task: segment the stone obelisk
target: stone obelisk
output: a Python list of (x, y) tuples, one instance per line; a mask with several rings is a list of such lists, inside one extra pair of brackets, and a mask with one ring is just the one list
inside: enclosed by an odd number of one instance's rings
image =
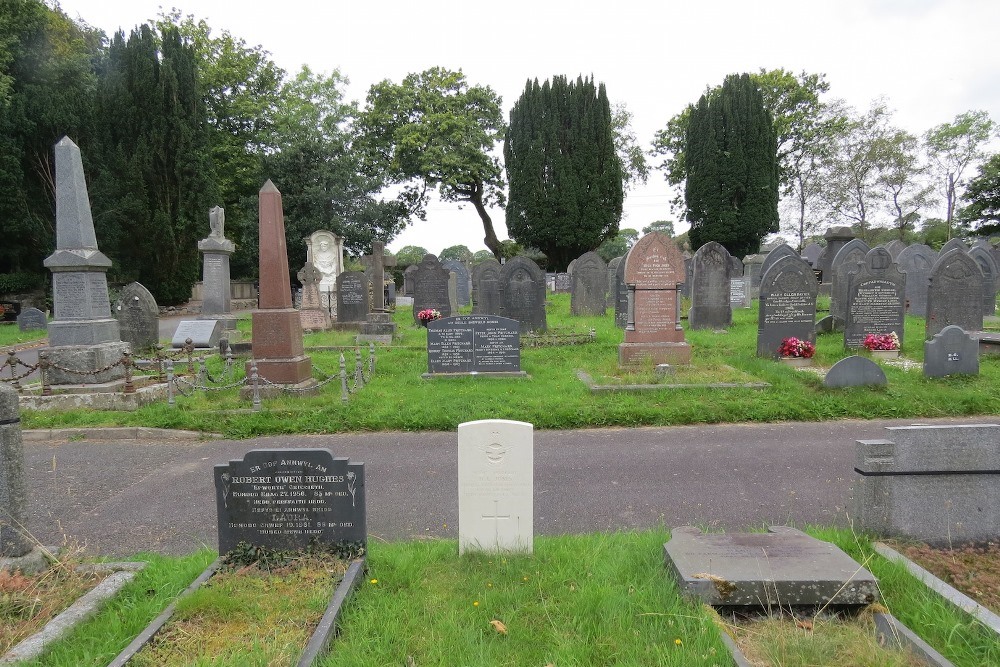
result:
[(222, 207), (217, 206), (210, 209), (210, 236), (198, 242), (198, 249), (203, 255), (203, 282), (202, 287), (203, 303), (199, 319), (210, 319), (219, 320), (227, 330), (235, 330), (237, 319), (231, 311), (230, 258), (236, 247), (232, 241), (225, 238), (224, 233), (225, 211)]
[(259, 193), (259, 307), (252, 312), (252, 332), (253, 352), (260, 378), (277, 387), (269, 387), (265, 382), (261, 390), (272, 395), (284, 388), (304, 389), (316, 385), (311, 376), (311, 360), (304, 352), (300, 315), (292, 303), (281, 194), (269, 179)]
[[(48, 329), (50, 346), (46, 351), (53, 366), (47, 373), (48, 383), (58, 385), (98, 385), (113, 383), (124, 375), (123, 365), (108, 366), (116, 363), (128, 349), (128, 344), (121, 341), (119, 323), (111, 314), (106, 275), (112, 261), (98, 249), (80, 151), (74, 142), (65, 136), (55, 147), (56, 181), (56, 251), (43, 262), (52, 273), (54, 318)], [(85, 374), (67, 372), (59, 368), (90, 372)]]

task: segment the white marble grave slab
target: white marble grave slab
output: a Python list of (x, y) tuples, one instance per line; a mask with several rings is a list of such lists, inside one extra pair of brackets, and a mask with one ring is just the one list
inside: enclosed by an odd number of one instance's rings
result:
[(533, 426), (529, 423), (506, 420), (482, 420), (460, 424), (458, 430), (459, 550), (461, 554), (470, 551), (515, 552), (531, 553), (533, 549)]

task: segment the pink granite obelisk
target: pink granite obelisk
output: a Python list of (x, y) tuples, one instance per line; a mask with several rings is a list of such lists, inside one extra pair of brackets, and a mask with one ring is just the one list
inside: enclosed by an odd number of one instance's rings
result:
[(316, 383), (311, 376), (311, 360), (304, 352), (300, 314), (292, 305), (281, 194), (269, 179), (259, 191), (259, 297), (258, 308), (252, 312), (252, 344), (259, 377), (271, 383), (288, 387), (304, 388)]

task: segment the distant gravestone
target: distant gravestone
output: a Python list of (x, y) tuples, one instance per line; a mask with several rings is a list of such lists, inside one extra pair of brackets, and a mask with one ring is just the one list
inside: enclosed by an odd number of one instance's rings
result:
[(420, 324), (416, 314), (425, 309), (437, 309), (443, 318), (452, 314), (448, 288), (450, 272), (442, 266), (434, 254), (426, 254), (420, 263), (413, 277), (414, 291), (413, 314), (414, 322)]
[(830, 310), (830, 315), (840, 322), (846, 319), (848, 288), (850, 283), (850, 274), (859, 270), (859, 265), (863, 263), (865, 257), (871, 248), (865, 243), (859, 239), (852, 239), (840, 249), (833, 261), (830, 270), (831, 293)]
[(897, 239), (894, 239), (885, 245), (885, 249), (887, 250), (894, 261), (896, 261), (901, 251), (907, 247), (906, 243)]
[(612, 286), (615, 296), (615, 324), (617, 328), (625, 329), (628, 317), (628, 287), (625, 281), (625, 268), (628, 254), (626, 254), (616, 267), (615, 278)]
[(967, 254), (970, 248), (958, 238), (952, 238), (943, 245), (939, 251), (939, 257), (954, 249), (958, 249)]
[(470, 551), (531, 553), (533, 549), (533, 426), (528, 423), (504, 420), (484, 420), (459, 424), (458, 432), (459, 553), (463, 554)]
[(470, 287), (470, 274), (468, 269), (462, 261), (452, 259), (442, 261), (442, 266), (456, 275), (456, 291), (457, 303), (459, 307), (467, 306), (471, 302)]
[(448, 288), (449, 308), (451, 313), (457, 314), (460, 307), (458, 299), (457, 290), (458, 278), (456, 273), (449, 271)]
[(235, 244), (224, 236), (225, 209), (216, 205), (209, 210), (210, 226), (210, 235), (198, 243), (198, 249), (203, 255), (202, 290), (203, 299), (200, 317), (206, 319), (222, 320), (224, 328), (235, 331), (237, 318), (231, 313), (231, 289), (230, 258), (236, 249)]
[(218, 521), (219, 553), (226, 554), (242, 542), (252, 547), (299, 551), (311, 546), (326, 546), (347, 543), (364, 546), (367, 541), (365, 479), (365, 464), (334, 456), (326, 449), (260, 449), (247, 452), (245, 458), (214, 466)]
[(925, 377), (941, 377), (960, 374), (979, 375), (979, 342), (956, 325), (951, 325), (944, 328), (929, 341), (924, 342), (924, 362), (923, 369)]
[(880, 599), (877, 579), (833, 544), (821, 541), (793, 528), (772, 525), (767, 533), (704, 533), (696, 527), (684, 526), (671, 529), (671, 539), (664, 545), (665, 563), (681, 590), (712, 606), (727, 607), (749, 607), (771, 609), (778, 607), (866, 606)]
[(547, 327), (545, 307), (545, 291), (544, 274), (534, 261), (522, 256), (516, 256), (505, 263), (502, 268), (500, 280), (501, 298), (501, 315), (520, 321), (520, 332), (535, 331), (545, 331)]
[(217, 348), (223, 329), (222, 322), (214, 320), (184, 320), (178, 324), (171, 342), (171, 348), (183, 348), (186, 340), (191, 338), (194, 348)]
[(47, 318), (44, 312), (36, 308), (31, 307), (23, 310), (17, 317), (18, 329), (23, 332), (33, 330), (46, 329), (47, 325)]
[(302, 299), (299, 313), (301, 326), (305, 330), (323, 331), (331, 328), (331, 318), (328, 308), (323, 306), (321, 290), (321, 284), (325, 275), (314, 265), (308, 262), (296, 275), (302, 286)]
[(730, 304), (731, 308), (750, 308), (751, 302), (747, 285), (747, 279), (743, 277), (730, 278)]
[(616, 294), (616, 281), (615, 283), (617, 268), (621, 263), (625, 257), (621, 256), (612, 259), (607, 265), (608, 275), (608, 289), (607, 296), (608, 300), (607, 304), (609, 308), (615, 308)]
[(474, 266), (472, 275), (473, 285), (473, 314), (499, 315), (501, 310), (500, 289), (500, 280), (502, 267), (500, 263), (494, 259), (488, 259)]
[(413, 296), (413, 275), (417, 270), (417, 265), (409, 265), (404, 271), (404, 279), (403, 292), (404, 296)]
[(801, 253), (801, 257), (807, 261), (813, 268), (817, 268), (818, 261), (824, 249), (825, 248), (817, 243), (810, 243), (804, 247)]
[(864, 386), (883, 386), (887, 385), (887, 379), (883, 370), (878, 364), (867, 358), (859, 356), (851, 356), (843, 359), (834, 364), (827, 373), (823, 382), (824, 386), (828, 388), (840, 388)]
[(561, 293), (570, 292), (572, 288), (572, 278), (571, 274), (567, 272), (568, 273), (555, 273), (554, 292)]
[(571, 313), (578, 316), (587, 315), (604, 315), (606, 311), (608, 286), (607, 275), (607, 265), (596, 252), (591, 251), (586, 253), (574, 261), (574, 268), (572, 274)]
[[(832, 279), (832, 274), (831, 270), (834, 259), (843, 246), (855, 238), (854, 234), (850, 227), (844, 226), (829, 228), (824, 234), (824, 238), (827, 243), (816, 263), (813, 267), (822, 270), (822, 283), (831, 283)], [(865, 247), (865, 253), (870, 248)]]
[(783, 243), (770, 250), (765, 257), (761, 266), (760, 273), (761, 276), (775, 263), (783, 257), (801, 257), (791, 247)]
[(906, 310), (908, 314), (925, 317), (927, 310), (927, 295), (930, 273), (938, 255), (928, 246), (921, 244), (913, 244), (903, 249), (896, 258), (898, 269), (906, 274)]
[(370, 311), (368, 284), (364, 271), (351, 271), (338, 274), (336, 281), (337, 315), (337, 322), (365, 322)]
[(738, 258), (734, 256), (730, 255), (730, 262), (731, 268), (730, 272), (731, 278), (736, 278), (744, 276), (744, 266), (742, 261)]
[(844, 328), (844, 343), (846, 348), (860, 348), (867, 334), (897, 333), (901, 348), (904, 342), (905, 274), (900, 272), (886, 248), (877, 247), (867, 253), (858, 271), (850, 276), (847, 294), (847, 307)]
[(815, 342), (815, 321), (818, 284), (808, 263), (797, 256), (783, 258), (774, 264), (762, 278), (760, 285), (760, 296), (758, 322), (757, 355), (764, 358), (777, 358), (780, 345), (785, 338), (793, 337), (811, 342)]
[(956, 325), (967, 331), (980, 331), (983, 327), (982, 289), (983, 276), (978, 264), (968, 253), (957, 248), (939, 256), (932, 269), (929, 279), (925, 340), (931, 338), (947, 326)]
[(991, 253), (987, 250), (981, 247), (974, 247), (969, 250), (969, 254), (978, 264), (983, 274), (983, 312), (984, 316), (991, 316), (995, 314), (996, 310), (996, 296), (997, 288), (998, 268)]
[(137, 282), (133, 282), (123, 287), (114, 306), (113, 314), (119, 323), (122, 340), (129, 343), (133, 352), (155, 348), (159, 341), (159, 309), (154, 297), (144, 286)]
[(744, 276), (747, 280), (751, 299), (758, 298), (760, 282), (762, 277), (761, 270), (764, 258), (762, 255), (756, 254), (744, 256), (743, 261), (744, 268)]
[(689, 326), (693, 329), (718, 329), (728, 327), (732, 322), (732, 308), (730, 302), (730, 275), (731, 269), (730, 256), (725, 247), (713, 240), (699, 247), (692, 259), (693, 270), (691, 292), (691, 306), (689, 312)]
[(487, 374), (524, 375), (520, 366), (520, 326), (518, 321), (509, 318), (490, 315), (460, 315), (431, 321), (427, 328), (428, 374)]
[(694, 268), (693, 257), (684, 257), (684, 279), (681, 285), (681, 296), (684, 298), (691, 299), (691, 290)]

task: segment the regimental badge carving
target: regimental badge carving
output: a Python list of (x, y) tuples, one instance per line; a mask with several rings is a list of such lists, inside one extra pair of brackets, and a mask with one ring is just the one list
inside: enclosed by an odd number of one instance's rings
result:
[(487, 460), (490, 464), (499, 464), (503, 462), (509, 451), (507, 447), (499, 442), (500, 438), (498, 433), (493, 433), (492, 442), (486, 445), (482, 448)]

